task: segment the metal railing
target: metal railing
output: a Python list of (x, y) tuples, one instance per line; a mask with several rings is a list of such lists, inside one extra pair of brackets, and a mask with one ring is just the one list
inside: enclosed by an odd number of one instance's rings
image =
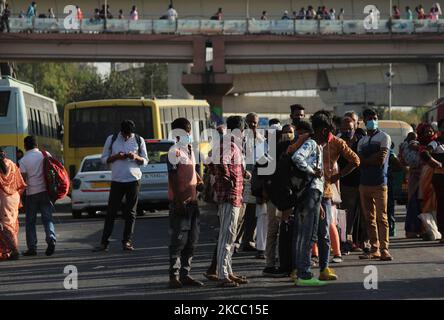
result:
[(266, 20), (268, 21), (247, 19), (241, 20), (184, 20), (180, 19), (175, 21), (165, 20), (130, 20), (106, 19), (106, 28), (103, 20), (82, 20), (78, 29), (69, 29), (65, 28), (63, 19), (25, 18), (10, 18), (9, 23), (11, 32), (62, 33), (124, 33), (157, 34), (198, 35), (231, 35), (264, 34), (294, 35), (309, 34), (316, 35), (339, 34), (357, 34), (392, 33), (401, 34), (424, 33), (444, 33), (444, 20), (379, 20), (379, 28), (370, 30), (365, 29), (363, 20)]

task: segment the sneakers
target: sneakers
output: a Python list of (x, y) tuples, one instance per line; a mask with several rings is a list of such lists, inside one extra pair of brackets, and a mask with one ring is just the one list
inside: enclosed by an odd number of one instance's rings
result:
[(324, 281), (333, 281), (338, 279), (338, 276), (337, 276), (332, 268), (327, 267), (322, 271), (320, 273), (319, 280)]
[(276, 278), (288, 277), (288, 272), (286, 272), (278, 268), (272, 267), (266, 267), (262, 272), (264, 276), (265, 276)]
[(36, 256), (37, 254), (37, 253), (36, 249), (28, 249), (28, 250), (22, 253), (22, 255), (26, 257), (27, 256)]
[(122, 242), (123, 250), (126, 251), (134, 251), (135, 249), (133, 245), (130, 241), (124, 241)]
[(341, 263), (343, 262), (343, 258), (340, 256), (334, 256), (332, 260), (330, 261), (333, 263)]
[(55, 248), (55, 241), (50, 241), (48, 244), (45, 254), (47, 255), (45, 256), (50, 256), (54, 254)]
[(295, 285), (301, 287), (311, 287), (324, 286), (328, 284), (326, 281), (322, 281), (313, 277), (314, 278), (308, 279), (302, 279), (298, 278), (295, 282)]
[(393, 258), (390, 254), (388, 250), (383, 250), (381, 254), (380, 259), (382, 261), (392, 261), (393, 259)]

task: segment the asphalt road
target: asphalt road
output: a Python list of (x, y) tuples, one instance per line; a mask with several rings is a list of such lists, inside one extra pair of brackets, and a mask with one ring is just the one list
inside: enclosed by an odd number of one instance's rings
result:
[[(58, 241), (55, 255), (47, 258), (44, 253), (46, 247), (42, 226), (38, 225), (39, 241), (39, 256), (0, 263), (0, 299), (206, 299), (389, 299), (444, 299), (444, 246), (434, 242), (425, 242), (420, 239), (409, 240), (398, 237), (391, 241), (391, 250), (395, 260), (391, 262), (372, 261), (371, 264), (377, 267), (378, 279), (378, 290), (368, 290), (364, 289), (364, 268), (370, 262), (359, 260), (356, 254), (345, 257), (344, 263), (334, 266), (340, 279), (323, 288), (298, 288), (288, 279), (265, 278), (261, 274), (265, 261), (255, 259), (251, 253), (240, 253), (234, 257), (233, 265), (235, 272), (245, 275), (250, 279), (250, 283), (238, 288), (220, 289), (213, 283), (208, 282), (202, 275), (209, 264), (217, 235), (215, 210), (211, 208), (202, 210), (201, 237), (196, 253), (192, 272), (195, 277), (206, 282), (206, 287), (175, 290), (168, 289), (168, 225), (167, 212), (159, 212), (139, 218), (136, 223), (135, 245), (137, 250), (131, 253), (126, 253), (121, 250), (120, 238), (122, 233), (122, 221), (117, 221), (109, 253), (94, 253), (90, 251), (99, 241), (103, 225), (103, 217), (75, 220), (67, 213), (56, 213), (55, 218)], [(64, 289), (64, 268), (68, 265), (74, 265), (78, 271), (78, 290), (68, 290)], [(402, 237), (404, 214), (402, 207), (397, 207), (398, 233)], [(25, 250), (25, 233), (21, 216), (20, 242), (21, 249)]]

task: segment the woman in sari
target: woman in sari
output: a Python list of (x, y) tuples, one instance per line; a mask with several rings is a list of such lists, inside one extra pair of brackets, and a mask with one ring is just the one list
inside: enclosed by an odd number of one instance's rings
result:
[(15, 260), (19, 258), (18, 247), (18, 234), (19, 228), (18, 215), (18, 211), (21, 205), (21, 193), (25, 190), (26, 185), (17, 166), (5, 157), (5, 153), (0, 148), (0, 260)]

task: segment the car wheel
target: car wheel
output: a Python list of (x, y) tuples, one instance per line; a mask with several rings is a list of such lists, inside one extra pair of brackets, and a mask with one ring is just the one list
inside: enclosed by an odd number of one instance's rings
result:
[(82, 211), (78, 210), (73, 210), (72, 213), (73, 218), (76, 219), (80, 219), (82, 215)]
[(143, 209), (139, 208), (137, 208), (137, 212), (136, 210), (137, 214), (137, 216), (144, 216), (144, 214), (145, 214)]
[(96, 217), (96, 212), (98, 211), (94, 210), (88, 210), (88, 216), (91, 218)]

